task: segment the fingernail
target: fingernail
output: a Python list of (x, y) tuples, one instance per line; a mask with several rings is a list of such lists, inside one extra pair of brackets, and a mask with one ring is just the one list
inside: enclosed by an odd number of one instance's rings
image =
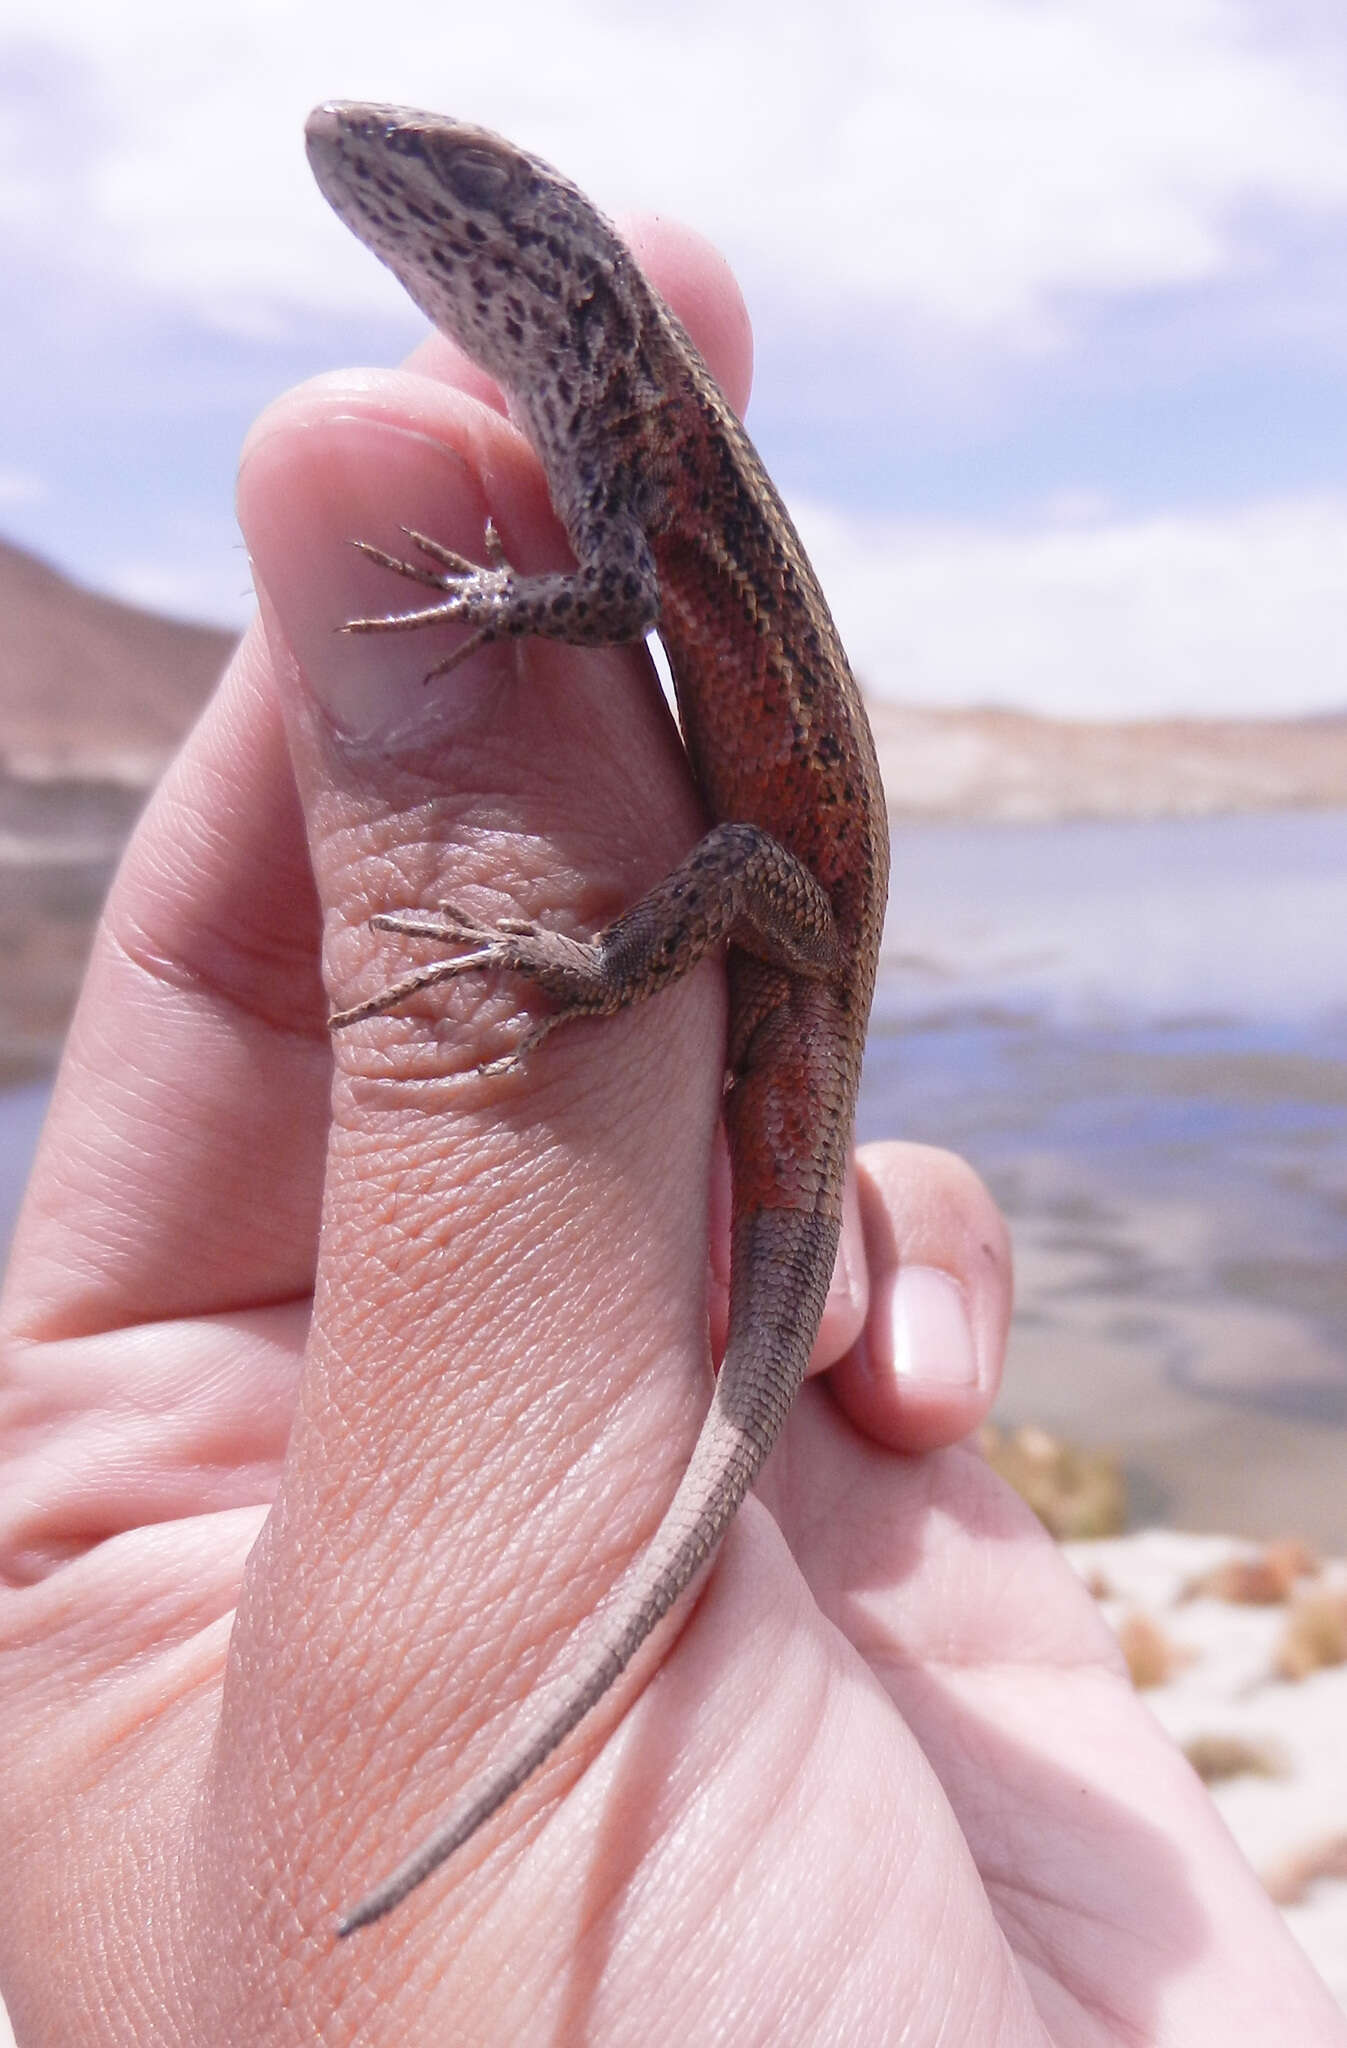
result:
[(362, 556), (352, 542), (366, 540), (397, 556), (416, 560), (416, 550), (399, 528), (410, 525), (477, 561), (482, 558), (486, 511), (474, 474), (460, 455), (428, 436), (378, 419), (326, 416), (308, 439), (293, 432), (261, 435), (248, 447), (240, 473), (238, 510), (270, 638), (279, 635), (312, 695), (342, 735), (355, 742), (446, 731), (446, 715), (475, 700), (483, 685), (483, 667), (471, 661), (427, 687), (428, 670), (463, 639), (463, 629), (452, 626), (354, 635), (339, 630), (351, 619), (417, 611), (435, 603), (435, 591), (404, 578)]
[(976, 1347), (963, 1291), (948, 1273), (923, 1265), (901, 1266), (892, 1291), (890, 1310), (895, 1374), (903, 1383), (955, 1387), (976, 1387), (979, 1378)]

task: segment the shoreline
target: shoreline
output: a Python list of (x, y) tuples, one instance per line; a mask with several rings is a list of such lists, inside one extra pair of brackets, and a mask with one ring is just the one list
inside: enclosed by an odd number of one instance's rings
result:
[(1084, 818), (1145, 820), (1292, 809), (1336, 809), (1347, 806), (1347, 712), (1289, 719), (1182, 718), (1128, 722), (1069, 721), (991, 708), (927, 709), (869, 695), (867, 699), (892, 821), (1050, 823)]

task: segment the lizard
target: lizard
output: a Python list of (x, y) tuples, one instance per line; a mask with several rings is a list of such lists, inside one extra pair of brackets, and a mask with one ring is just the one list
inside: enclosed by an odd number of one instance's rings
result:
[(685, 750), (711, 829), (669, 877), (587, 943), (516, 918), (484, 926), (450, 903), (429, 914), (380, 913), (380, 930), (438, 943), (442, 955), (329, 1020), (342, 1029), (462, 972), (509, 971), (552, 1000), (507, 1058), (481, 1064), (478, 1075), (514, 1068), (562, 1021), (613, 1013), (666, 987), (714, 949), (725, 951), (729, 996), (725, 1116), (732, 1177), (730, 1300), (725, 1354), (691, 1459), (657, 1530), (577, 1647), (573, 1665), (433, 1834), (337, 1923), (343, 1937), (386, 1914), (483, 1825), (590, 1712), (708, 1563), (779, 1435), (812, 1353), (832, 1273), (887, 891), (888, 827), (872, 733), (839, 636), (799, 537), (747, 434), (681, 324), (649, 284), (623, 240), (578, 188), (537, 158), (483, 128), (406, 108), (333, 102), (316, 109), (307, 123), (307, 150), (318, 185), (343, 222), (394, 272), (419, 308), (497, 382), (539, 459), (577, 566), (561, 573), (517, 575), (488, 522), (482, 566), (408, 529), (416, 560), (355, 543), (391, 571), (436, 593), (423, 609), (346, 622), (346, 632), (379, 632), (452, 621), (468, 634), (435, 675), (487, 642), (532, 634), (579, 645), (640, 642), (656, 629), (668, 658)]

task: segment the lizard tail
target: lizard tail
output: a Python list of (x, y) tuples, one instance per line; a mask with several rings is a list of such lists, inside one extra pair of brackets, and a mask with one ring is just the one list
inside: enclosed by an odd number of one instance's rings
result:
[(737, 1220), (733, 1232), (729, 1337), (712, 1402), (683, 1478), (648, 1549), (619, 1587), (588, 1648), (511, 1750), (472, 1786), (446, 1821), (338, 1923), (338, 1936), (346, 1936), (389, 1912), (477, 1831), (534, 1772), (600, 1700), (713, 1554), (780, 1433), (812, 1351), (834, 1263), (839, 1225), (831, 1216), (793, 1210), (753, 1211)]

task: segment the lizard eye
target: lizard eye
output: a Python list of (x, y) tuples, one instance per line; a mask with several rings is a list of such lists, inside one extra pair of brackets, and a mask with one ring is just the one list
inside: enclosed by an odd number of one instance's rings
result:
[(440, 155), (439, 170), (456, 196), (464, 205), (495, 209), (511, 183), (509, 167), (493, 154), (477, 145), (461, 145)]

